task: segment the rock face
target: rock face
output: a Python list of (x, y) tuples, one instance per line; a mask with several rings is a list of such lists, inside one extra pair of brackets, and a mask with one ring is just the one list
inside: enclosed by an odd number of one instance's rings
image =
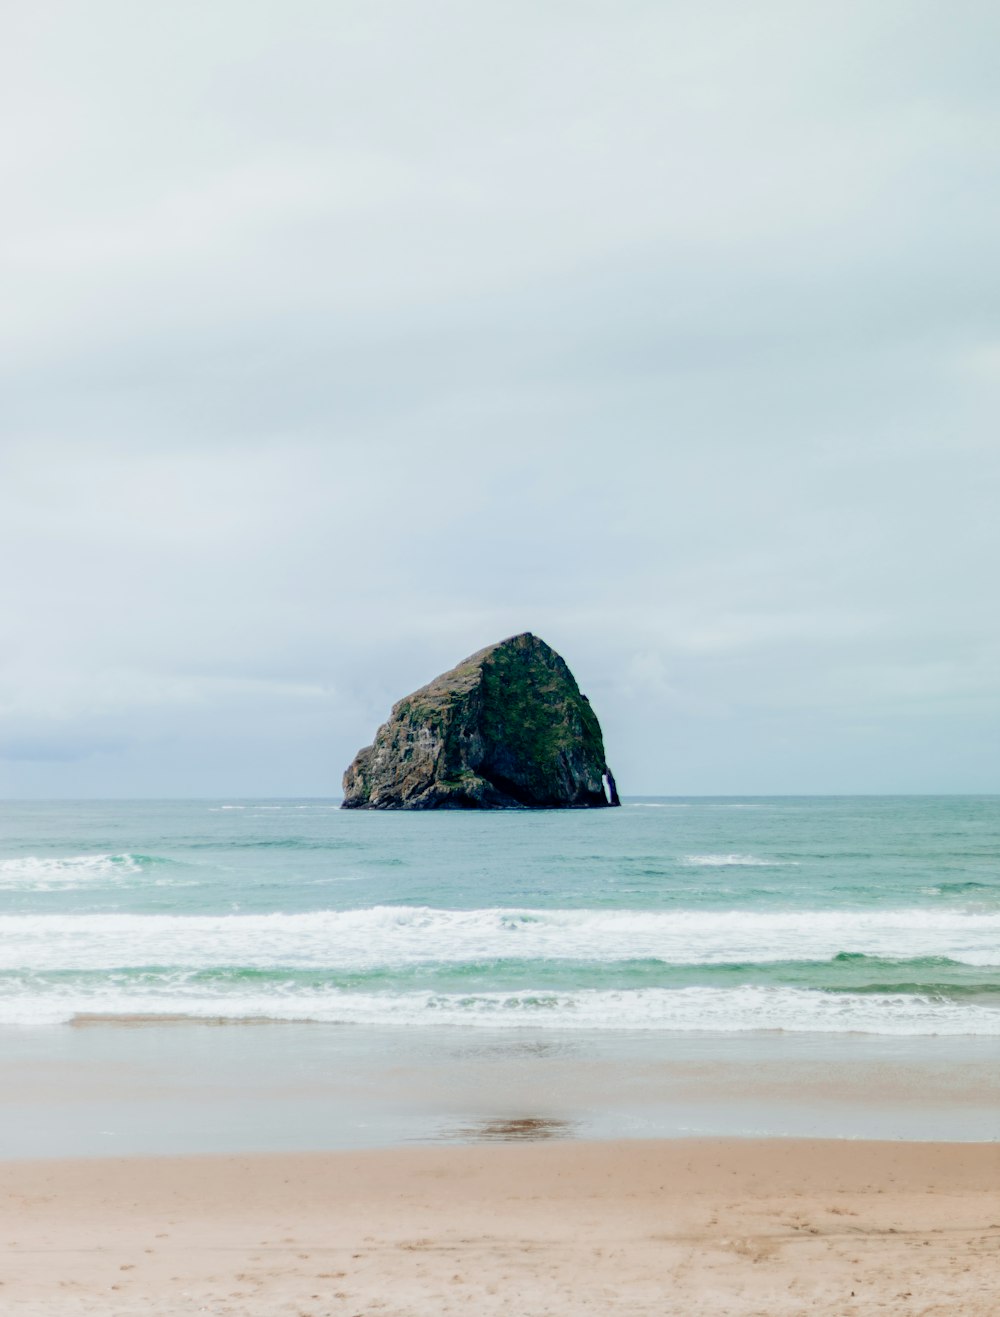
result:
[[(394, 705), (389, 719), (378, 731), (373, 745), (360, 750), (344, 776), (344, 808), (391, 809), (479, 809), (525, 807), (546, 808), (599, 807), (619, 803), (606, 761), (599, 722), (564, 660), (543, 641), (528, 632), (487, 647)], [(608, 776), (611, 801), (605, 796), (603, 776)]]

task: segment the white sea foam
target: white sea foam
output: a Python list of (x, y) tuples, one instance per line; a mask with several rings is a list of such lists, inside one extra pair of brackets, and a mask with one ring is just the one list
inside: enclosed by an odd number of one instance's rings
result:
[(789, 865), (797, 866), (797, 861), (782, 861), (762, 858), (751, 855), (730, 853), (731, 854), (694, 854), (683, 857), (682, 862), (686, 867), (785, 867)]
[(761, 1031), (880, 1034), (897, 1036), (958, 1035), (1000, 1036), (1000, 1009), (903, 995), (830, 995), (817, 991), (778, 987), (707, 988), (496, 992), (445, 994), (425, 991), (406, 993), (348, 993), (331, 990), (298, 994), (252, 991), (225, 994), (179, 988), (171, 993), (130, 990), (109, 985), (92, 993), (70, 990), (0, 999), (0, 1023), (12, 1025), (57, 1024), (82, 1016), (297, 1021), (367, 1025), (517, 1027), (569, 1030), (649, 1030), (711, 1033)]
[(118, 880), (141, 872), (141, 864), (131, 855), (126, 853), (117, 855), (107, 854), (54, 857), (26, 856), (0, 861), (0, 889), (16, 889), (42, 891), (92, 885), (95, 881)]
[(124, 966), (159, 965), (205, 968), (224, 966), (359, 969), (409, 967), (423, 963), (452, 963), (542, 959), (606, 964), (639, 959), (657, 959), (676, 964), (762, 963), (780, 961), (826, 960), (844, 951), (888, 958), (940, 956), (977, 966), (1000, 966), (1000, 912), (925, 909), (793, 911), (683, 911), (495, 909), (451, 910), (422, 907), (382, 906), (351, 911), (261, 915), (191, 916), (119, 914), (56, 915), (25, 914), (0, 917), (0, 969), (95, 970)]

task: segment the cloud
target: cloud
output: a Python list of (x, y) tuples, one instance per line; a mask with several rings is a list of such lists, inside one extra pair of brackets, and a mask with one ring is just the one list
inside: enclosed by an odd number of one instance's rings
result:
[(75, 764), (102, 754), (115, 754), (124, 749), (124, 742), (105, 737), (92, 740), (71, 735), (67, 737), (41, 734), (22, 737), (6, 737), (0, 744), (0, 760), (10, 761), (14, 763)]
[(505, 5), (329, 3), (174, 5), (156, 11), (100, 0), (18, 11), (0, 57), (9, 201), (0, 217), (4, 303), (0, 310), (0, 603), (11, 636), (0, 658), (0, 741), (13, 746), (98, 746), (99, 752), (8, 765), (0, 789), (12, 793), (336, 792), (340, 771), (400, 695), (487, 642), (530, 627), (564, 652), (599, 712), (625, 790), (961, 789), (995, 784), (998, 623), (988, 601), (998, 546), (993, 229), (999, 191), (992, 160), (1000, 109), (991, 62), (1000, 19), (986, 4), (807, 7), (792, 3)]

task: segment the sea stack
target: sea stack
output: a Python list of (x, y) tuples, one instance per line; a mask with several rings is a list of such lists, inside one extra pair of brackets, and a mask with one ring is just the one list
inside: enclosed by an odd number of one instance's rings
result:
[(378, 730), (373, 745), (361, 749), (344, 775), (344, 808), (393, 809), (597, 808), (620, 803), (605, 757), (601, 728), (595, 714), (564, 660), (542, 640), (527, 631), (483, 649), (394, 705), (389, 720)]

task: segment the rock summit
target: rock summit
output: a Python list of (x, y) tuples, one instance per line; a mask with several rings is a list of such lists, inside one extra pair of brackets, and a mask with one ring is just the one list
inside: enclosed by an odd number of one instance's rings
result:
[(600, 723), (564, 660), (542, 640), (527, 631), (481, 650), (394, 705), (389, 720), (378, 730), (373, 745), (361, 749), (344, 775), (344, 808), (397, 809), (587, 808), (619, 804), (613, 778), (607, 766)]

